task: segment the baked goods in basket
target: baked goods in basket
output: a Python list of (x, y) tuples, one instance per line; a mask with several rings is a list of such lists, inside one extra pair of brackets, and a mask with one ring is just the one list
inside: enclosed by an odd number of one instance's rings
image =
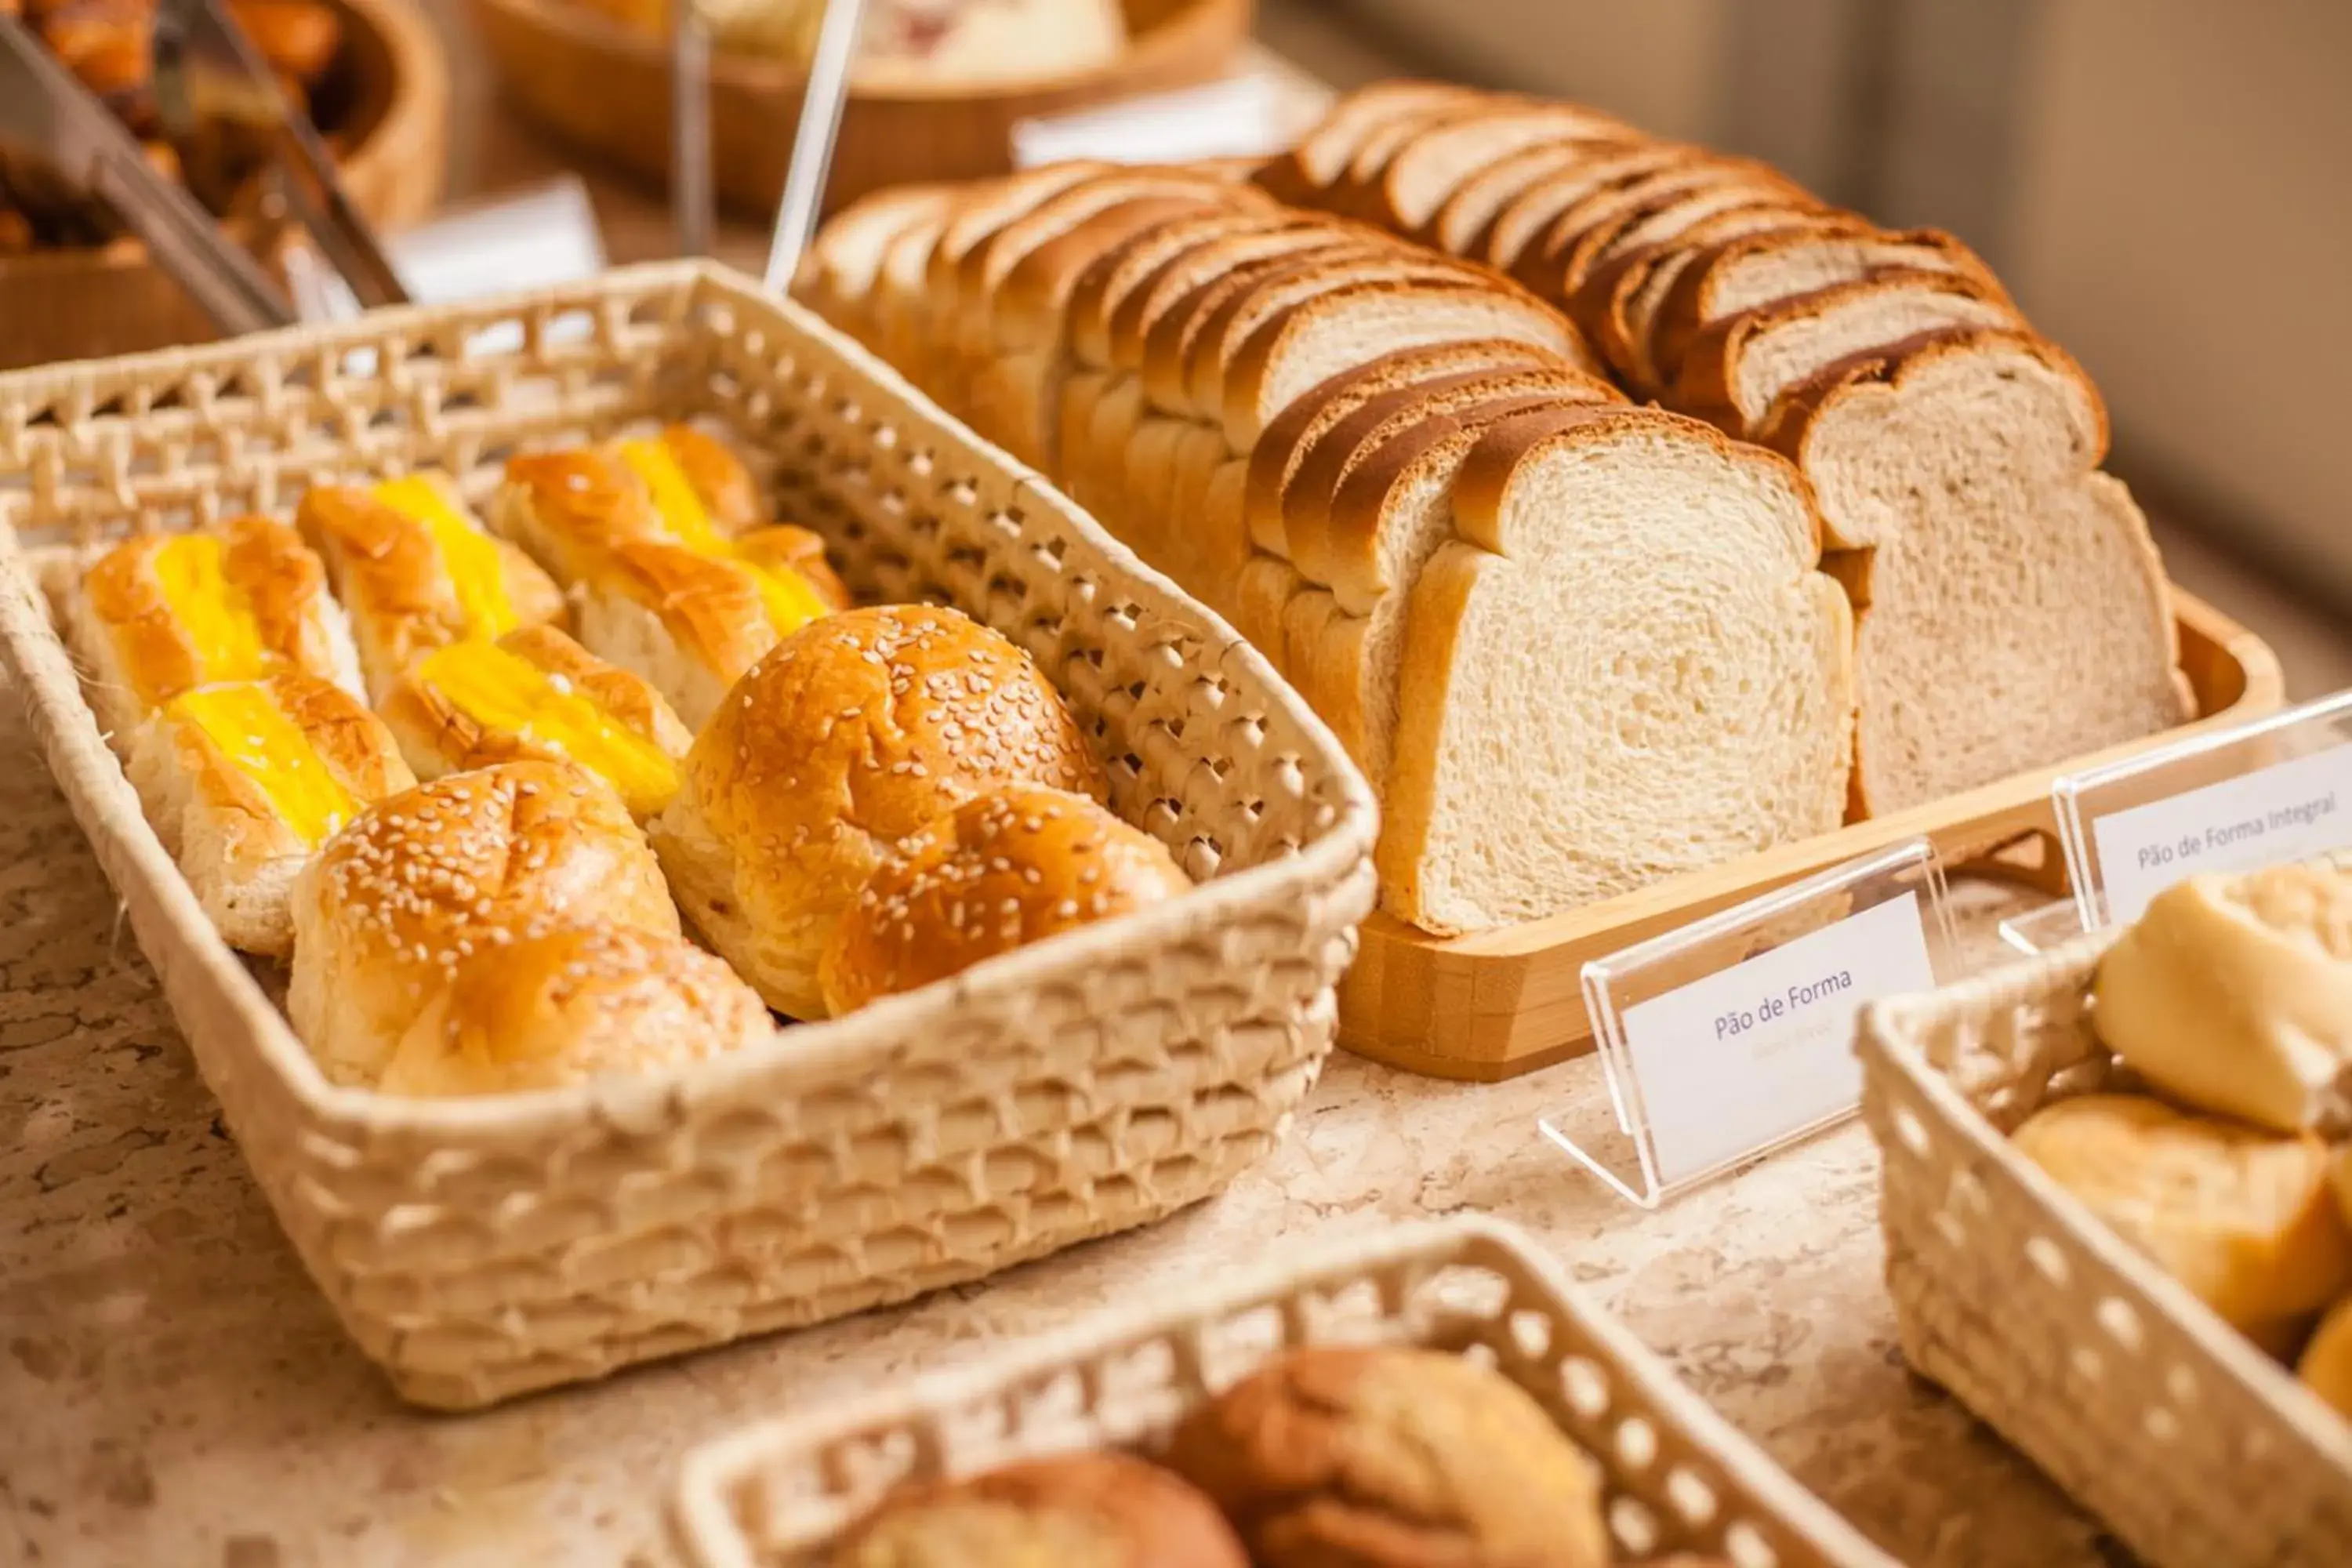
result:
[(294, 879), (327, 837), (365, 807), (415, 784), (415, 777), (383, 723), (341, 686), (291, 671), (258, 679), (205, 685), (168, 700), (131, 733), (125, 770), (158, 837), (180, 866), (205, 912), (230, 945), (257, 955), (284, 958), (291, 950), (294, 927), (288, 897)]
[(1162, 844), (1124, 822), (1087, 796), (1035, 784), (992, 788), (940, 816), (890, 848), (839, 919), (820, 962), (819, 982), (826, 1009), (837, 1016), (873, 1000), (953, 975), (979, 962), (1055, 934), (1160, 902), (1192, 886)]
[(802, 1019), (826, 1016), (817, 971), (837, 922), (894, 845), (985, 789), (1029, 782), (1101, 796), (1103, 771), (1062, 698), (1024, 654), (1003, 637), (950, 608), (899, 605), (856, 609), (811, 625), (785, 638), (737, 684), (688, 753), (680, 793), (651, 831), (687, 919), (777, 1010)]
[(595, 923), (632, 926), (668, 939), (680, 935), (678, 915), (651, 850), (618, 795), (597, 776), (569, 763), (524, 760), (447, 776), (390, 797), (361, 815), (332, 838), (298, 878), (293, 895), (295, 949), (287, 1007), (294, 1027), (332, 1082), (362, 1085), (376, 1083), (418, 1016), (474, 952), (564, 926)]
[(541, 626), (512, 631), (494, 641), (470, 640), (446, 644), (418, 660), (381, 703), (382, 715), (419, 777), (427, 779), (501, 762), (530, 758), (575, 763), (605, 779), (641, 823), (660, 813), (677, 790), (679, 766), (693, 737), (657, 690), (639, 677), (595, 657), (555, 626)]
[(758, 1043), (774, 1033), (775, 1022), (757, 995), (721, 961), (675, 935), (628, 925), (604, 923), (531, 931), (503, 942), (480, 942), (463, 956), (400, 1037), (376, 1086), (388, 1095), (464, 1096), (553, 1088), (597, 1078), (686, 1065)]
[(1175, 1475), (1118, 1451), (1066, 1455), (1008, 1465), (968, 1479), (906, 1489), (851, 1529), (824, 1559), (830, 1568), (1248, 1568), (1249, 1560), (1216, 1506)]

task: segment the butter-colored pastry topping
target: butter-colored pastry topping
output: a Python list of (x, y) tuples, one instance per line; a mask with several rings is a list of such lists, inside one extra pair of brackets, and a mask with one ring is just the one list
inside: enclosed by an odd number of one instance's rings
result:
[(625, 725), (563, 678), (553, 676), (520, 656), (489, 643), (470, 641), (443, 646), (419, 662), (415, 678), (437, 691), (467, 718), (487, 729), (551, 747), (607, 779), (638, 816), (657, 808), (675, 794), (679, 782), (676, 764), (653, 741)]
[(174, 722), (193, 724), (263, 791), (278, 818), (307, 844), (320, 844), (359, 810), (357, 801), (334, 777), (303, 730), (281, 710), (265, 684), (247, 682), (203, 687), (178, 696), (164, 710)]
[(427, 531), (451, 582), (467, 622), (467, 636), (488, 640), (515, 629), (519, 620), (506, 589), (502, 563), (496, 543), (458, 511), (440, 485), (425, 475), (412, 475), (375, 486), (373, 499)]

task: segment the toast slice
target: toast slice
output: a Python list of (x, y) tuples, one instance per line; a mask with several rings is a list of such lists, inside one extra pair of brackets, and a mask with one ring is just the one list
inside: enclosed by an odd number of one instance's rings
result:
[(1802, 481), (1788, 466), (1687, 418), (1654, 410), (1593, 405), (1491, 428), (1469, 453), (1454, 484), (1455, 540), (1438, 548), (1413, 584), (1402, 658), (1402, 700), (1378, 854), (1385, 908), (1427, 931), (1454, 933), (1539, 917), (1837, 826), (1843, 819), (1852, 710), (1851, 614), (1842, 591), (1817, 569), (1818, 529)]
[(2122, 484), (2096, 470), (2106, 448), (2105, 414), (2086, 375), (2060, 350), (2026, 331), (1969, 331), (1947, 333), (1832, 366), (1786, 397), (1762, 438), (1798, 461), (1814, 486), (1832, 547), (1867, 553), (1866, 594), (1858, 633), (1859, 710), (1854, 776), (1857, 809), (1878, 816), (2170, 727), (2189, 714), (2164, 575), (2144, 519)]
[(1588, 279), (1583, 297), (1597, 327), (1593, 344), (1633, 390), (1656, 398), (1671, 384), (1672, 374), (1662, 370), (1656, 340), (1658, 318), (1685, 274), (1726, 246), (1741, 239), (1786, 237), (1792, 241), (1808, 235), (1861, 236), (1872, 232), (1872, 226), (1858, 216), (1832, 209), (1795, 213), (1769, 205), (1731, 208), (1695, 224), (1664, 245), (1622, 256)]

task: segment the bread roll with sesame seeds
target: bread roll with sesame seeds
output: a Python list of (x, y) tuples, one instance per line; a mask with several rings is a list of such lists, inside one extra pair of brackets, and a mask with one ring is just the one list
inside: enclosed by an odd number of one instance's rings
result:
[(837, 1016), (872, 1000), (944, 979), (983, 961), (1053, 935), (1176, 897), (1192, 885), (1164, 846), (1087, 797), (1040, 785), (1009, 785), (982, 794), (900, 843), (873, 873), (838, 923), (824, 956), (819, 977), (827, 1009)]
[(817, 971), (837, 921), (894, 845), (983, 791), (1010, 783), (1036, 783), (1101, 797), (1104, 776), (1075, 718), (1026, 655), (999, 635), (948, 607), (893, 605), (848, 611), (791, 633), (733, 687), (687, 756), (679, 795), (651, 827), (655, 844), (687, 919), (777, 1009), (799, 1019), (827, 1016)]
[(338, 1084), (373, 1086), (409, 1027), (465, 960), (478, 951), (565, 926), (593, 922), (630, 926), (672, 939), (681, 936), (678, 918), (652, 853), (620, 797), (599, 777), (570, 763), (520, 761), (446, 776), (385, 799), (342, 827), (298, 879), (293, 890), (294, 954), (287, 1012), (328, 1078)]
[(557, 1088), (601, 1078), (697, 1062), (765, 1040), (777, 1024), (757, 995), (723, 962), (679, 938), (625, 926), (598, 924), (530, 934), (499, 947), (478, 946), (462, 961), (402, 1037), (377, 1087), (384, 1093), (425, 1097), (469, 1096)]

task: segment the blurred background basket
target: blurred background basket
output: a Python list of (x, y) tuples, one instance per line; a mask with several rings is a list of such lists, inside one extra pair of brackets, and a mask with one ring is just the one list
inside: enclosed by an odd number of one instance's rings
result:
[[(854, 82), (839, 134), (825, 199), (829, 210), (882, 186), (910, 181), (977, 177), (1010, 169), (1012, 127), (1024, 119), (1065, 113), (1140, 94), (1206, 82), (1224, 75), (1250, 33), (1255, 0), (1123, 0), (1129, 42), (1119, 57), (1097, 69), (1031, 80), (987, 83)], [(670, 92), (666, 47), (573, 0), (471, 0), (474, 19), (510, 101), (562, 139), (651, 180), (667, 179)], [(786, 62), (714, 51), (710, 75), (713, 180), (720, 201), (765, 216), (778, 201), (799, 110), (802, 75)]]
[[(358, 207), (380, 229), (394, 229), (427, 216), (442, 194), (450, 113), (450, 75), (438, 32), (413, 0), (330, 0), (343, 22), (340, 49), (320, 113), (322, 128), (341, 147), (341, 176)], [(126, 237), (99, 247), (42, 250), (0, 259), (0, 370), (212, 341), (218, 331), (169, 277), (152, 265), (141, 243)], [(267, 252), (268, 239), (246, 227), (239, 238)]]

